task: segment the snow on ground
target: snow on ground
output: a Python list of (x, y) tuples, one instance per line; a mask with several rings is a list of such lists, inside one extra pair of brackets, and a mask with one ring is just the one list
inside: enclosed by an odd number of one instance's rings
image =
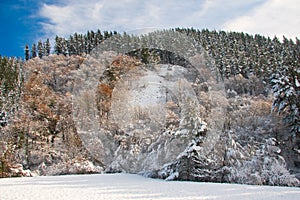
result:
[(237, 199), (269, 199), (273, 200), (282, 199), (300, 199), (300, 188), (279, 187), (265, 186), (257, 186), (230, 184), (207, 183), (193, 182), (171, 182), (155, 179), (144, 178), (142, 176), (130, 174), (99, 174), (95, 175), (74, 175), (43, 177), (19, 178), (0, 179), (0, 200), (43, 200), (47, 199), (62, 200), (62, 199), (83, 200), (99, 199), (104, 200), (127, 200), (131, 199), (148, 200), (152, 199), (159, 200), (180, 200), (184, 199), (188, 200), (215, 199), (228, 199), (232, 200)]

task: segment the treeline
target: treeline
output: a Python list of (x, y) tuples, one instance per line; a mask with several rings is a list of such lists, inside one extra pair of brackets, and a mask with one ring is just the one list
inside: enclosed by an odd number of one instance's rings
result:
[(272, 40), (270, 37), (266, 37), (256, 34), (255, 36), (245, 33), (218, 31), (210, 31), (206, 29), (201, 30), (189, 29), (181, 29), (177, 28), (175, 30), (193, 37), (197, 40), (214, 59), (216, 65), (224, 78), (229, 78), (230, 76), (234, 76), (241, 73), (245, 78), (249, 78), (249, 76), (254, 75), (267, 79), (282, 66), (291, 66), (299, 68), (300, 54), (300, 41), (297, 37), (295, 40), (289, 39), (283, 36), (283, 40), (282, 42), (275, 36)]
[[(62, 54), (66, 56), (77, 55), (82, 55), (83, 53), (88, 54), (99, 44), (104, 40), (118, 33), (115, 31), (103, 31), (103, 34), (99, 28), (96, 32), (92, 31), (88, 31), (84, 34), (75, 33), (67, 38), (56, 36), (55, 39), (54, 49), (54, 53), (58, 55)], [(28, 60), (31, 58), (39, 57), (40, 58), (50, 55), (51, 47), (50, 40), (47, 38), (45, 42), (39, 41), (37, 45), (33, 44), (30, 51), (28, 44), (25, 47), (25, 59)]]
[[(273, 39), (256, 34), (255, 36), (245, 33), (218, 31), (211, 31), (207, 29), (200, 30), (192, 29), (184, 29), (176, 28), (174, 30), (192, 37), (201, 44), (201, 45), (209, 54), (213, 59), (223, 78), (227, 78), (241, 74), (243, 77), (248, 78), (252, 75), (267, 79), (281, 66), (299, 66), (300, 40), (297, 38), (294, 40), (283, 37), (282, 43), (276, 36)], [(112, 36), (119, 34), (115, 31), (103, 31), (97, 30), (96, 32), (92, 31), (89, 31), (85, 34), (74, 33), (67, 38), (56, 36), (53, 51), (57, 55), (61, 54), (66, 55), (81, 55), (84, 53), (88, 54), (98, 45), (103, 41)], [(41, 57), (49, 55), (51, 47), (48, 38), (45, 42), (39, 41), (37, 45), (33, 44), (31, 50), (31, 52), (27, 44), (26, 46), (25, 51), (25, 60), (36, 57)], [(127, 39), (129, 43), (140, 43), (138, 41), (148, 39), (142, 35), (141, 37), (129, 35), (125, 33), (121, 36)]]
[(55, 40), (54, 53), (58, 55), (60, 54), (67, 55), (81, 55), (84, 53), (88, 54), (99, 44), (104, 40), (105, 40), (112, 36), (117, 34), (117, 32), (116, 31), (112, 32), (105, 31), (102, 33), (99, 29), (95, 32), (93, 31), (89, 31), (85, 34), (81, 34), (75, 33), (72, 35), (67, 39), (60, 37), (56, 36)]
[(45, 42), (42, 42), (41, 40), (36, 44), (38, 45), (34, 44), (32, 46), (30, 51), (30, 49), (28, 44), (26, 44), (25, 49), (25, 59), (28, 60), (32, 58), (38, 57), (41, 58), (44, 56), (46, 56), (50, 55), (51, 51), (51, 46), (49, 38), (47, 38)]

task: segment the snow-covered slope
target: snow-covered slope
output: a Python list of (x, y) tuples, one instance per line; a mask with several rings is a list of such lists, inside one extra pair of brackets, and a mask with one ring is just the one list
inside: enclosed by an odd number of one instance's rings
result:
[(189, 199), (187, 200), (198, 199), (228, 199), (232, 200), (237, 199), (269, 199), (273, 200), (280, 199), (299, 199), (300, 195), (300, 188), (261, 186), (257, 186), (230, 184), (207, 183), (191, 182), (184, 182), (174, 181), (170, 182), (156, 179), (148, 179), (141, 176), (128, 174), (103, 174), (99, 175), (73, 175), (65, 176), (43, 177), (22, 178), (4, 179), (0, 179), (0, 200), (25, 200), (29, 199), (33, 200), (56, 199), (54, 200), (69, 199), (76, 200), (95, 199), (108, 200), (119, 199), (123, 200), (130, 199), (135, 199), (144, 200), (149, 199), (164, 200)]

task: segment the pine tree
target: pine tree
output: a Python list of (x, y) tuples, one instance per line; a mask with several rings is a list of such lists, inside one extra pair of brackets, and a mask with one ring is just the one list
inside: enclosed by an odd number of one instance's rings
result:
[(290, 125), (291, 131), (292, 136), (297, 136), (300, 132), (300, 116), (299, 118), (300, 110), (300, 70), (299, 66), (281, 66), (277, 73), (273, 75), (272, 80), (274, 96), (273, 107), (272, 106), (273, 111), (286, 115), (284, 119), (286, 123)]
[(25, 49), (25, 59), (28, 60), (30, 59), (30, 52), (28, 44), (26, 44)]
[(99, 45), (103, 40), (103, 36), (101, 32), (102, 31), (98, 29), (98, 30), (96, 35), (97, 39)]
[(74, 51), (74, 55), (79, 55), (80, 49), (80, 45), (79, 47), (80, 44), (79, 35), (75, 32), (73, 36), (73, 40), (75, 40), (73, 42), (74, 46), (73, 44)]
[(18, 104), (19, 98), (21, 94), (21, 85), (22, 77), (20, 69), (21, 61), (15, 60), (14, 58), (0, 57), (0, 111), (0, 126), (5, 126), (7, 123), (9, 118), (18, 108)]
[(90, 34), (90, 46), (92, 51), (95, 47), (95, 43), (96, 43), (95, 39), (95, 35), (94, 31), (91, 31)]
[(57, 36), (55, 38), (55, 42), (54, 51), (57, 55), (62, 54), (62, 38), (61, 38)]
[(85, 53), (85, 39), (84, 35), (81, 34), (80, 37), (80, 51), (81, 55), (83, 53)]
[(68, 53), (68, 47), (67, 40), (64, 38), (62, 38), (61, 41), (61, 50), (63, 55), (66, 56)]
[(104, 40), (108, 39), (109, 37), (109, 32), (108, 31), (104, 31)]
[(72, 35), (70, 35), (69, 40), (67, 42), (67, 46), (69, 55), (71, 56), (72, 55), (76, 55), (75, 43), (74, 39)]
[(39, 58), (42, 58), (44, 54), (44, 50), (42, 41), (40, 40), (38, 43), (38, 54)]
[(48, 37), (46, 41), (44, 44), (44, 54), (45, 56), (49, 56), (50, 55), (51, 47), (50, 42)]
[(31, 50), (31, 57), (34, 58), (37, 56), (36, 49), (36, 44), (33, 44)]

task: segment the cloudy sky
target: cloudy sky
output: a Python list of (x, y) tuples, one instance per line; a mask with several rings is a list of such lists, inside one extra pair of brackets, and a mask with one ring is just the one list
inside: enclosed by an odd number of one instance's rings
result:
[(24, 48), (26, 43), (30, 44), (35, 43), (40, 39), (53, 38), (57, 35), (62, 36), (68, 36), (75, 32), (85, 33), (88, 30), (113, 30), (131, 32), (144, 29), (155, 29), (175, 27), (192, 27), (200, 29), (205, 28), (219, 30), (241, 31), (253, 34), (257, 33), (272, 37), (276, 35), (281, 39), (283, 34), (289, 38), (300, 37), (300, 0), (184, 0), (115, 0), (13, 0), (0, 0), (0, 18), (1, 22), (0, 35), (0, 55), (15, 56), (23, 56)]

